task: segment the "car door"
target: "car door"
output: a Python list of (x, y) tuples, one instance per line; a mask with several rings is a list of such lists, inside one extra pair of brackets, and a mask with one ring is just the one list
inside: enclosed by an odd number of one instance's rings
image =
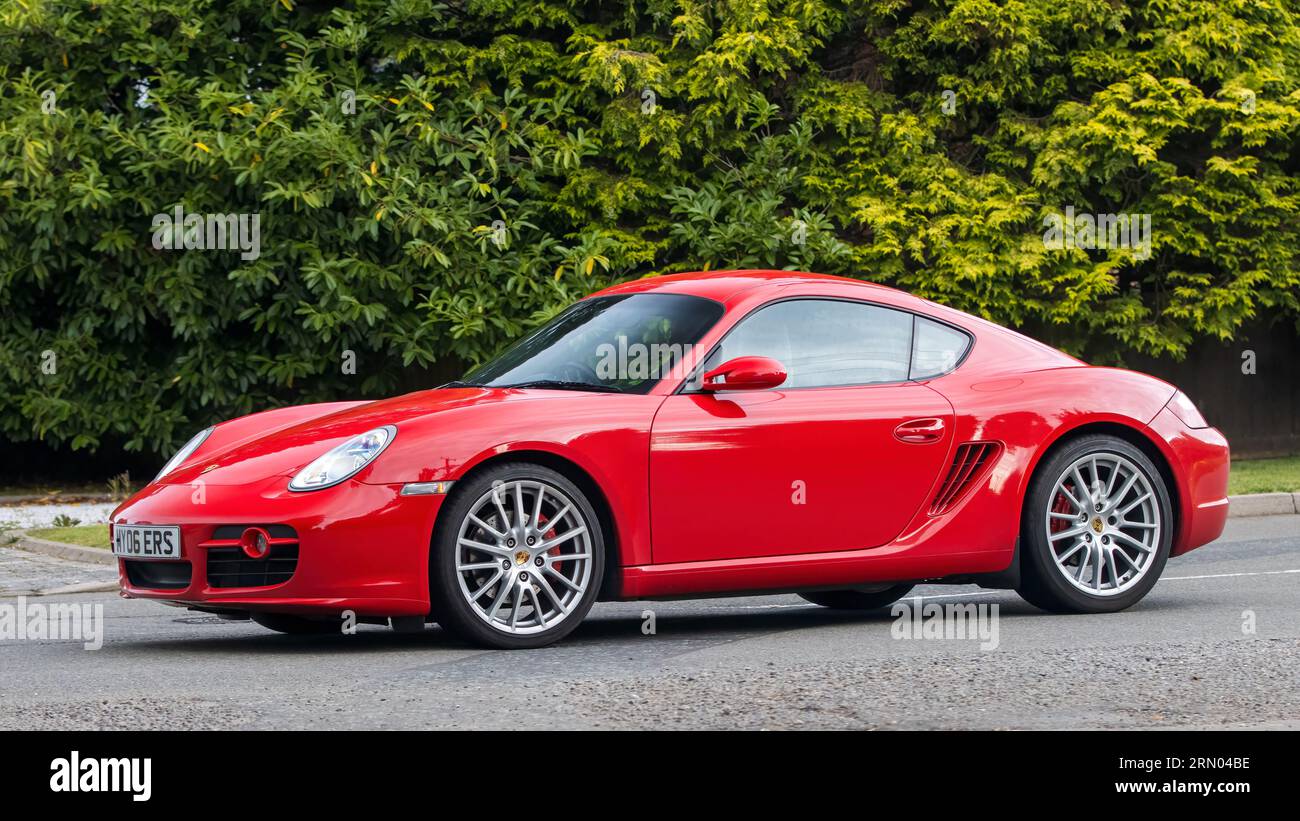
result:
[[(742, 319), (709, 355), (692, 382), (665, 400), (654, 420), (651, 435), (650, 476), (653, 557), (656, 564), (852, 550), (883, 545), (894, 539), (930, 494), (950, 449), (953, 414), (949, 402), (930, 388), (908, 380), (914, 318), (908, 313), (858, 301), (823, 298), (792, 298), (767, 304)], [(788, 374), (785, 383), (770, 390), (699, 392), (697, 375), (738, 356), (766, 356), (781, 362)]]

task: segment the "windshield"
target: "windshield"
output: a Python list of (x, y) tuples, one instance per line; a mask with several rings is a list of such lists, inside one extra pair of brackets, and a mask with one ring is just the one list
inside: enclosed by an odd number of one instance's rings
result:
[(502, 387), (549, 387), (561, 389), (646, 393), (665, 376), (686, 376), (696, 360), (695, 344), (723, 313), (721, 304), (701, 297), (677, 294), (642, 293), (587, 299), (577, 303), (491, 361), (472, 371), (459, 385)]

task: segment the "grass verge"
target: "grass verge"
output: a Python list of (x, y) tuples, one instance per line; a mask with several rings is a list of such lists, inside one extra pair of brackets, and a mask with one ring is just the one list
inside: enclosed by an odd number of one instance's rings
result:
[(1275, 492), (1300, 492), (1300, 456), (1234, 461), (1231, 467), (1229, 495)]
[(28, 531), (28, 535), (37, 538), (85, 547), (105, 549), (109, 548), (107, 524), (96, 524), (65, 527), (35, 529)]

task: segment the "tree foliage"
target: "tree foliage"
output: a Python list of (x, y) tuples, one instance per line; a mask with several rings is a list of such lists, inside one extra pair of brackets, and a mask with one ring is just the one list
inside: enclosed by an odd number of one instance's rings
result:
[[(10, 0), (0, 15), (0, 433), (9, 440), (165, 452), (201, 424), (271, 404), (392, 392), (481, 359), (588, 291), (630, 277), (721, 266), (802, 268), (884, 282), (1040, 335), (1078, 354), (1111, 361), (1128, 352), (1180, 356), (1197, 337), (1227, 338), (1258, 312), (1300, 316), (1298, 156), (1300, 24), (1293, 0), (1041, 0), (839, 1), (366, 0), (348, 5), (294, 0)], [(262, 253), (154, 249), (151, 219), (180, 205), (189, 213), (259, 213)], [(1151, 214), (1151, 251), (1046, 247), (1043, 220), (1070, 206), (1078, 212)], [(340, 366), (348, 351), (356, 356), (355, 376)]]

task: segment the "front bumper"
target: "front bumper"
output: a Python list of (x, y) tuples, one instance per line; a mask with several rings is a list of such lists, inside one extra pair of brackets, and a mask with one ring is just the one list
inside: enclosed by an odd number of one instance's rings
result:
[(1230, 464), (1229, 444), (1222, 433), (1214, 428), (1190, 428), (1166, 407), (1148, 425), (1164, 444), (1176, 478), (1180, 524), (1170, 554), (1176, 556), (1213, 541), (1221, 535), (1228, 515), (1229, 505), (1227, 494)]
[[(401, 496), (401, 485), (371, 485), (350, 480), (334, 487), (305, 493), (288, 491), (283, 476), (259, 484), (237, 486), (156, 484), (148, 487), (113, 513), (112, 524), (180, 525), (183, 560), (191, 569), (187, 580), (180, 569), (167, 569), (169, 575), (179, 577), (178, 586), (162, 589), (139, 583), (152, 574), (135, 572), (136, 584), (129, 579), (126, 563), (150, 560), (118, 560), (122, 596), (167, 601), (206, 609), (295, 613), (305, 615), (337, 615), (347, 609), (359, 616), (417, 616), (429, 613), (428, 558), (433, 525), (444, 495)], [(290, 579), (266, 586), (218, 587), (209, 582), (208, 554), (218, 527), (227, 526), (288, 526), (297, 534), (298, 560)], [(177, 561), (152, 563), (176, 565)]]

